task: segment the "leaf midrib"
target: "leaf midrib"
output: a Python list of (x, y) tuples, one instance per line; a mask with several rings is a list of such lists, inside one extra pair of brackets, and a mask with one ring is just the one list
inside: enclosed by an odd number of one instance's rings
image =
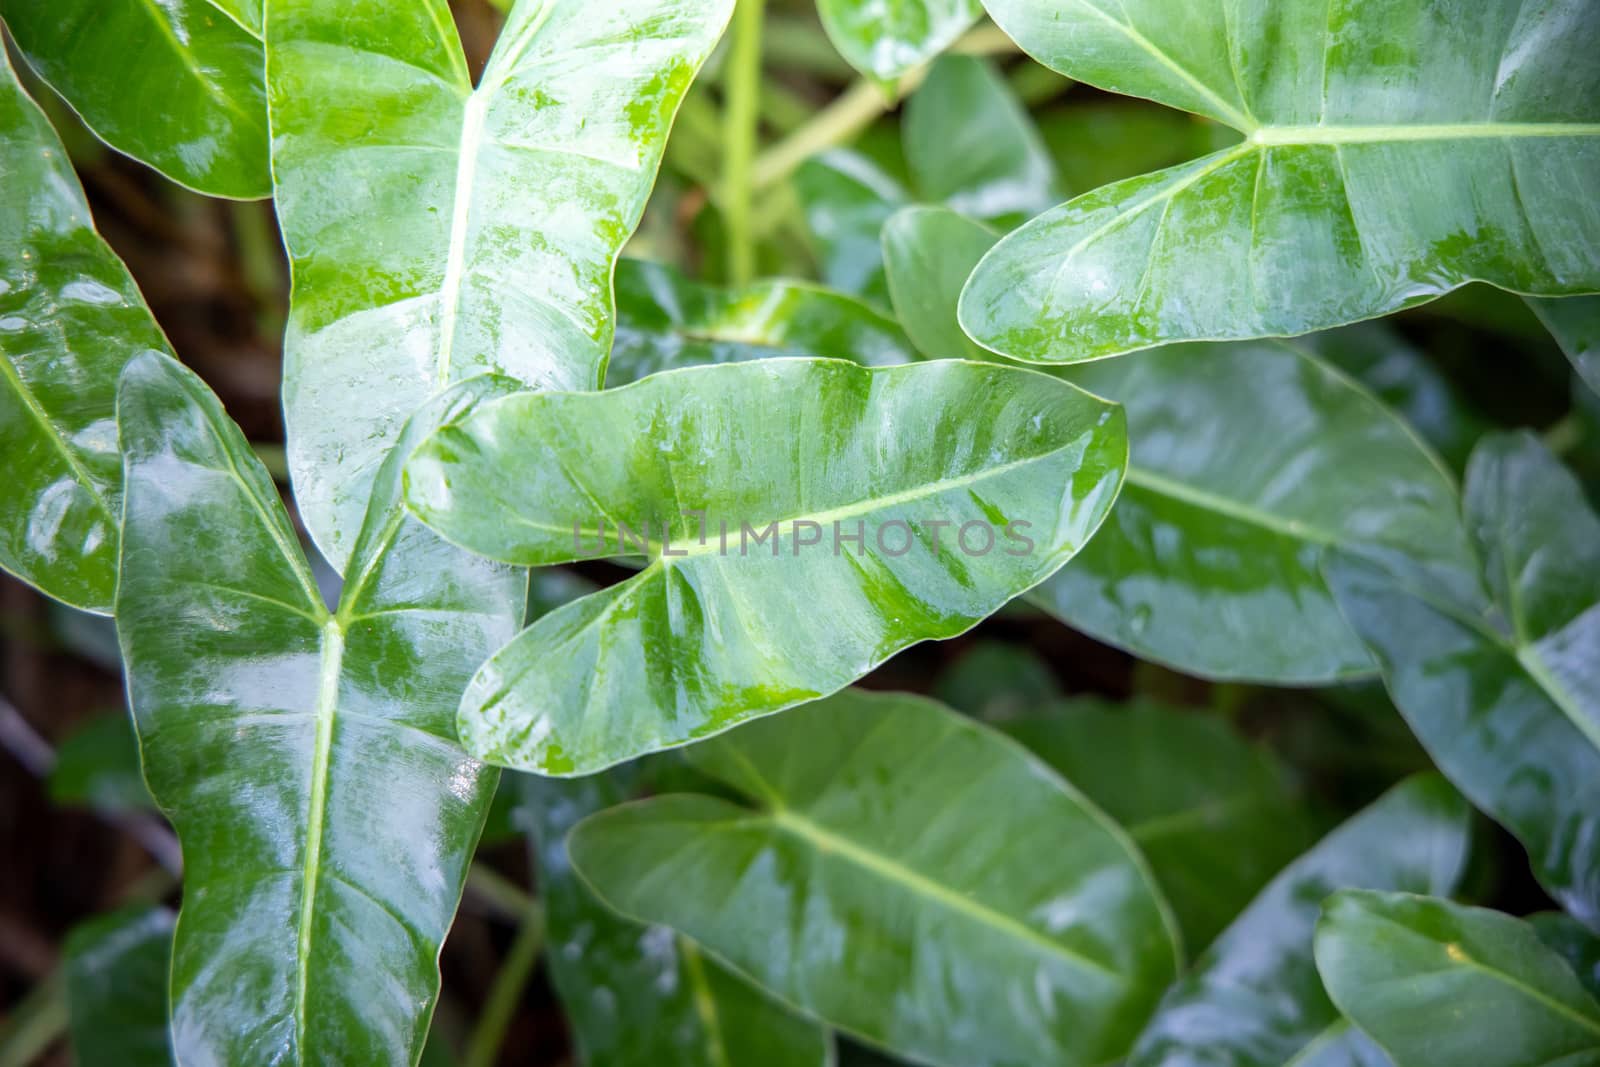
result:
[(0, 375), (12, 388), (34, 420), (39, 424), (46, 437), (60, 454), (77, 482), (90, 493), (96, 507), (109, 525), (116, 527), (118, 522), (103, 492), (49, 416), (30, 387), (24, 380), (12, 359), (4, 350), (0, 348)]

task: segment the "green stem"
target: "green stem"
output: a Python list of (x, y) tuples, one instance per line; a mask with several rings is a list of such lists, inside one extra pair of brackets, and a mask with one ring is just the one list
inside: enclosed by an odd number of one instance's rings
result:
[(490, 989), (485, 1005), (471, 1036), (462, 1062), (464, 1067), (492, 1067), (496, 1062), (508, 1028), (543, 945), (544, 937), (544, 912), (538, 901), (530, 899), (523, 912), (523, 918), (511, 947)]
[(755, 277), (755, 242), (751, 231), (752, 201), (752, 169), (758, 134), (761, 92), (761, 61), (764, 0), (739, 0), (734, 17), (724, 110), (723, 210), (726, 228), (729, 281), (736, 286), (748, 285)]

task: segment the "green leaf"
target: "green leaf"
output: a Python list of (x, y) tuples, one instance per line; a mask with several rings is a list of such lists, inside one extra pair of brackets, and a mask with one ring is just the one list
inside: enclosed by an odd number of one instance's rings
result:
[(128, 716), (120, 711), (97, 716), (68, 736), (56, 750), (56, 761), (48, 780), (51, 801), (56, 804), (88, 806), (100, 811), (121, 812), (148, 810), (155, 806), (142, 777), (137, 739)]
[(193, 375), (165, 357), (145, 355), (125, 370), (118, 405), (127, 483), (118, 625), (147, 780), (182, 840), (187, 879), (172, 974), (174, 1038), (188, 1060), (212, 1062), (411, 1064), (421, 1049), (439, 980), (436, 961), (494, 790), (496, 775), (458, 749), (452, 724), (455, 701), (479, 661), (514, 632), (524, 610), (525, 577), (453, 549), (411, 519), (397, 506), (403, 454), (434, 422), (510, 385), (486, 380), (461, 386), (417, 416), (383, 469), (337, 613), (327, 611), (270, 479), (217, 401)]
[(1219, 720), (1142, 701), (1119, 707), (1096, 699), (1080, 699), (1038, 708), (1033, 713), (1004, 723), (1000, 728), (1030, 749), (1120, 824), (1146, 857), (1179, 922), (1187, 943), (1197, 949), (1209, 944), (1271, 878), (1314, 839), (1309, 821), (1283, 767), (1265, 750), (1247, 743)]
[(619, 250), (641, 218), (676, 108), (728, 20), (733, 0), (617, 0), (598, 7), (583, 0), (523, 0), (515, 6), (475, 91), (445, 0), (329, 4), (321, 0), (273, 0), (267, 27), (276, 195), (296, 286), (286, 342), (285, 406), (291, 469), (301, 513), (318, 546), (341, 573), (347, 565), (375, 473), (407, 417), (432, 395), (454, 383), (488, 372), (510, 376), (531, 388), (597, 389), (613, 336), (612, 269)]
[(872, 367), (910, 362), (916, 358), (909, 340), (893, 320), (849, 296), (804, 282), (767, 279), (739, 289), (721, 289), (691, 281), (669, 266), (623, 259), (616, 272), (618, 316), (616, 338), (606, 373), (606, 387), (627, 384), (663, 370), (781, 356), (843, 358)]
[(1431, 774), (1408, 779), (1334, 831), (1281, 872), (1166, 995), (1128, 1061), (1130, 1067), (1173, 1067), (1224, 1062), (1239, 1067), (1285, 1067), (1289, 1064), (1382, 1064), (1368, 1041), (1351, 1032), (1322, 987), (1313, 955), (1313, 938), (1321, 904), (1328, 895), (1342, 888), (1398, 889), (1441, 894), (1453, 891), (1465, 865), (1469, 839), (1469, 808), (1441, 778)]
[(255, 200), (272, 195), (265, 90), (260, 0), (0, 0), (0, 12), (29, 65), (61, 94), (93, 132), (112, 147), (156, 169), (172, 181), (206, 195)]
[(1391, 0), (1381, 5), (1219, 0), (1061, 0), (985, 0), (991, 16), (1031, 55), (1071, 78), (1215, 118), (1244, 134), (1244, 142), (1199, 160), (1095, 190), (1040, 217), (1001, 243), (976, 271), (961, 301), (961, 321), (976, 341), (1025, 362), (1076, 362), (1176, 341), (1296, 335), (1385, 314), (1421, 303), (1477, 279), (1521, 293), (1555, 296), (1600, 291), (1600, 206), (1588, 193), (1600, 171), (1600, 67), (1588, 60), (1600, 50), (1600, 10), (1582, 0), (1483, 0), (1467, 19), (1450, 0)]
[(116, 586), (121, 477), (115, 422), (116, 379), (124, 363), (142, 351), (167, 351), (167, 345), (124, 266), (94, 230), (88, 206), (63, 147), (39, 108), (26, 96), (6, 56), (0, 56), (0, 158), (5, 162), (0, 187), (0, 389), (0, 568), (74, 607), (109, 615)]
[(1393, 700), (1436, 763), (1473, 803), (1521, 839), (1543, 884), (1565, 908), (1593, 927), (1600, 923), (1600, 671), (1600, 524), (1576, 481), (1529, 434), (1488, 437), (1474, 454), (1468, 473), (1465, 512), (1490, 592), (1446, 587), (1401, 560), (1334, 555), (1325, 569), (1342, 611), (1377, 656)]
[(1235, 143), (1239, 138), (1236, 132), (1205, 119), (1155, 106), (1141, 100), (1110, 98), (1092, 100), (1070, 97), (1065, 105), (1053, 109), (1038, 118), (1040, 134), (1053, 157), (1068, 195), (1077, 195), (1120, 180), (1168, 167)]
[(532, 821), (538, 861), (540, 895), (545, 905), (550, 947), (546, 962), (573, 1031), (580, 1061), (608, 1067), (730, 1067), (747, 1063), (767, 1067), (832, 1067), (832, 1036), (821, 1026), (798, 1017), (665, 926), (645, 926), (621, 917), (599, 901), (574, 873), (567, 855), (566, 835), (580, 819), (629, 798), (631, 777), (615, 772), (570, 782), (518, 776)]
[[(1126, 403), (1133, 445), (1126, 485), (1108, 523), (1078, 557), (1032, 594), (1032, 599), (1080, 631), (1194, 675), (1306, 685), (1368, 673), (1374, 666), (1363, 644), (1345, 623), (1318, 570), (1328, 547), (1380, 544), (1408, 552), (1447, 573), (1467, 575), (1474, 569), (1466, 538), (1454, 514), (1458, 498), (1450, 476), (1408, 427), (1357, 385), (1319, 360), (1304, 344), (1269, 342), (1176, 346), (1059, 373), (1084, 389)], [(980, 225), (941, 209), (904, 211), (891, 222), (885, 241), (897, 311), (925, 354), (944, 357), (962, 351), (954, 314), (958, 278), (994, 236)]]
[(1396, 1067), (1434, 1067), (1439, 1064), (1472, 1064), (1476, 1067), (1525, 1067), (1536, 1064), (1589, 1065), (1600, 1063), (1600, 1004), (1584, 989), (1564, 960), (1542, 944), (1531, 925), (1502, 913), (1404, 893), (1346, 891), (1330, 898), (1316, 932), (1316, 962), (1334, 1002), (1390, 1054)]
[(1072, 788), (1012, 743), (924, 698), (848, 691), (784, 716), (763, 721), (686, 751), (691, 763), (750, 799), (750, 807), (703, 795), (668, 796), (614, 809), (581, 822), (568, 841), (574, 866), (602, 898), (628, 916), (672, 926), (779, 996), (841, 1029), (919, 1062), (948, 1065), (1091, 1064), (1120, 1056), (1176, 965), (1176, 949), (1158, 893), (1127, 837)]
[(1600, 395), (1600, 296), (1563, 299), (1530, 299), (1528, 303), (1554, 337), (1584, 382), (1596, 393)]
[(867, 370), (842, 360), (789, 359), (685, 369), (598, 394), (519, 394), (447, 427), (418, 450), (407, 469), (409, 506), (446, 538), (492, 558), (529, 566), (644, 552), (649, 564), (631, 579), (546, 615), (483, 666), (463, 700), (458, 726), (469, 751), (500, 765), (557, 776), (581, 775), (642, 754), (704, 738), (740, 723), (839, 690), (912, 643), (960, 634), (1060, 567), (1089, 538), (1109, 510), (1120, 483), (1126, 446), (1120, 410), (1046, 376), (1021, 369), (951, 361)]
[(1600, 998), (1600, 937), (1576, 920), (1564, 913), (1546, 912), (1530, 916), (1528, 920), (1542, 941), (1565, 960), (1591, 995)]
[(816, 0), (825, 31), (843, 57), (858, 71), (877, 82), (888, 93), (900, 77), (943, 51), (977, 20), (982, 11), (979, 0), (898, 0), (892, 4), (876, 0)]
[(168, 972), (172, 956), (174, 914), (166, 908), (137, 907), (99, 917), (74, 929), (66, 942), (64, 963), (73, 1061), (78, 1067), (171, 1067), (174, 1059), (168, 1025)]
[(982, 640), (975, 643), (953, 664), (938, 675), (932, 688), (932, 695), (941, 702), (990, 724), (1002, 724), (1031, 715), (1041, 706), (1059, 698), (1060, 687), (1049, 665), (1026, 646), (995, 640)]
[(795, 174), (795, 184), (823, 278), (831, 287), (887, 307), (890, 302), (879, 243), (884, 224), (902, 207), (915, 202), (915, 196), (903, 183), (864, 155), (844, 149), (832, 149), (807, 160)]

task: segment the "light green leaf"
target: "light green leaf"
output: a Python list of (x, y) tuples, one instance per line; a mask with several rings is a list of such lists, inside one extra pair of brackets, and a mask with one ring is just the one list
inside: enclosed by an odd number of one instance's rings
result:
[(703, 795), (675, 795), (614, 809), (581, 822), (568, 841), (573, 863), (601, 897), (627, 915), (672, 926), (782, 998), (849, 1032), (919, 1062), (965, 1067), (1096, 1064), (1120, 1056), (1176, 965), (1176, 950), (1159, 895), (1127, 837), (1074, 790), (1014, 744), (924, 698), (850, 691), (687, 750), (689, 761), (749, 799), (750, 807)]
[(1345, 891), (1328, 900), (1316, 936), (1316, 961), (1329, 992), (1338, 1006), (1389, 1053), (1396, 1067), (1434, 1067), (1441, 1064), (1471, 1064), (1475, 1067), (1527, 1067), (1540, 1064), (1580, 1067), (1600, 1063), (1600, 1005), (1582, 986), (1564, 960), (1542, 944), (1531, 925), (1502, 913), (1404, 893)]
[(663, 370), (779, 356), (842, 358), (872, 367), (900, 364), (916, 359), (909, 340), (893, 320), (849, 296), (801, 281), (765, 280), (740, 289), (720, 289), (691, 281), (668, 266), (624, 259), (618, 266), (616, 277), (618, 320), (615, 342), (606, 373), (607, 388), (627, 384)]
[(1475, 805), (1513, 832), (1527, 848), (1540, 881), (1563, 906), (1593, 927), (1600, 923), (1600, 524), (1575, 479), (1530, 435), (1501, 435), (1484, 440), (1468, 468), (1465, 512), (1490, 592), (1445, 587), (1401, 560), (1335, 555), (1325, 568), (1342, 611), (1377, 657), (1393, 700), (1436, 763)]
[(1469, 840), (1469, 808), (1439, 776), (1426, 774), (1402, 783), (1340, 827), (1282, 871), (1169, 992), (1129, 1058), (1129, 1067), (1186, 1067), (1222, 1063), (1243, 1067), (1283, 1067), (1313, 1063), (1322, 1065), (1383, 1064), (1381, 1055), (1350, 1029), (1324, 991), (1313, 955), (1313, 936), (1323, 899), (1342, 888), (1398, 889), (1440, 894), (1452, 892), (1464, 868)]
[(452, 726), (453, 704), (476, 666), (522, 619), (525, 577), (447, 546), (397, 507), (402, 453), (433, 424), (497, 390), (487, 379), (460, 387), (418, 416), (384, 466), (337, 613), (327, 611), (270, 479), (216, 400), (193, 375), (165, 357), (145, 355), (125, 370), (118, 402), (127, 484), (118, 625), (147, 780), (182, 840), (186, 877), (172, 976), (174, 1041), (191, 1062), (410, 1065), (420, 1053), (439, 982), (436, 960), (494, 789), (496, 774), (459, 750)]
[(64, 963), (73, 1061), (77, 1067), (171, 1067), (174, 1061), (168, 1023), (168, 972), (172, 956), (174, 913), (162, 907), (136, 907), (101, 916), (74, 929), (66, 942)]
[(260, 0), (0, 0), (0, 13), (27, 62), (70, 104), (91, 130), (112, 147), (156, 169), (176, 183), (211, 196), (253, 200), (271, 195)]
[(858, 71), (879, 83), (888, 92), (899, 78), (940, 53), (977, 20), (982, 10), (979, 0), (896, 0), (890, 4), (879, 0), (818, 0), (817, 6), (825, 30), (842, 56)]
[(1563, 299), (1529, 299), (1529, 304), (1554, 337), (1580, 376), (1591, 390), (1600, 395), (1600, 296)]
[(324, 556), (344, 571), (376, 471), (408, 416), (438, 390), (486, 372), (507, 375), (532, 388), (597, 389), (613, 336), (611, 276), (616, 256), (642, 215), (676, 108), (727, 22), (733, 0), (519, 0), (475, 91), (445, 0), (329, 4), (319, 0), (273, 0), (267, 28), (277, 203), (294, 274), (294, 297), (286, 342), (285, 403), (291, 467), (300, 511)]
[(828, 1030), (789, 1011), (668, 927), (643, 925), (621, 917), (599, 901), (574, 873), (567, 854), (566, 835), (580, 819), (630, 798), (633, 775), (615, 772), (570, 782), (518, 776), (532, 823), (550, 946), (546, 962), (573, 1031), (581, 1062), (608, 1067), (730, 1067), (747, 1064), (763, 1067), (832, 1067), (834, 1046)]
[(1145, 701), (1121, 707), (1090, 698), (1042, 706), (1001, 726), (1085, 794), (1121, 825), (1146, 857), (1179, 922), (1188, 946), (1206, 947), (1268, 881), (1314, 839), (1310, 823), (1284, 768), (1265, 750), (1248, 744), (1220, 721), (1200, 713), (1185, 713)]
[(143, 351), (167, 351), (166, 342), (122, 263), (94, 230), (89, 209), (64, 149), (41, 111), (23, 91), (7, 58), (0, 54), (0, 257), (0, 485), (0, 567), (61, 601), (86, 610), (109, 615), (116, 586), (121, 479), (115, 420), (116, 378), (125, 362)]
[(985, 0), (991, 15), (1029, 54), (1070, 77), (1214, 118), (1243, 133), (1244, 142), (1199, 160), (1095, 190), (1039, 218), (1002, 242), (976, 271), (961, 301), (961, 321), (976, 341), (1025, 362), (1077, 362), (1176, 341), (1296, 335), (1385, 314), (1421, 303), (1476, 279), (1521, 293), (1554, 296), (1600, 291), (1600, 203), (1588, 194), (1600, 176), (1600, 64), (1600, 10), (1587, 0), (1482, 0), (1466, 18), (1455, 0), (1387, 0), (1380, 4), (1317, 0)]
[[(1032, 599), (1078, 630), (1194, 675), (1306, 685), (1368, 673), (1374, 666), (1363, 644), (1345, 623), (1318, 570), (1328, 547), (1380, 544), (1409, 553), (1466, 582), (1474, 569), (1451, 477), (1408, 427), (1360, 387), (1321, 361), (1302, 343), (1268, 342), (1178, 346), (1058, 372), (1085, 390), (1126, 403), (1133, 445), (1126, 486), (1108, 523), (1079, 556), (1032, 595)], [(912, 209), (893, 219), (885, 242), (897, 310), (920, 347), (935, 357), (958, 352), (954, 283), (993, 235), (978, 224), (938, 209)]]
[(1116, 497), (1127, 447), (1119, 409), (1046, 376), (1022, 369), (950, 361), (867, 370), (843, 360), (786, 359), (680, 370), (599, 394), (519, 394), (444, 429), (418, 450), (407, 469), (409, 505), (449, 540), (496, 559), (530, 566), (642, 552), (649, 564), (631, 579), (545, 616), (484, 665), (463, 699), (458, 726), (468, 749), (493, 763), (555, 776), (580, 775), (659, 749), (683, 744), (838, 690), (910, 644), (960, 634), (1060, 567), (1094, 533)]

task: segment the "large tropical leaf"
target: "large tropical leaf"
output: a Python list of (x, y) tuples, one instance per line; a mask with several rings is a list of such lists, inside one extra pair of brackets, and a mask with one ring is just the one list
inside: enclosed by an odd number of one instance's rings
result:
[(168, 972), (171, 963), (175, 914), (163, 907), (135, 907), (98, 917), (74, 929), (66, 942), (64, 968), (73, 1060), (76, 1067), (171, 1067), (174, 1061), (168, 1022)]
[(782, 997), (844, 1030), (920, 1062), (966, 1067), (1096, 1064), (1120, 1056), (1175, 966), (1176, 949), (1159, 894), (1131, 843), (1097, 809), (1018, 746), (924, 698), (848, 692), (686, 750), (691, 763), (748, 798), (749, 807), (706, 795), (673, 795), (611, 810), (580, 823), (568, 844), (579, 874), (623, 914), (672, 926)]
[[(1409, 553), (1464, 581), (1474, 570), (1451, 477), (1409, 428), (1363, 389), (1322, 361), (1304, 343), (1267, 342), (1177, 346), (1060, 372), (1077, 385), (1127, 405), (1132, 449), (1126, 487), (1107, 526), (1080, 555), (1032, 596), (1073, 627), (1191, 674), (1301, 685), (1367, 673), (1374, 668), (1369, 654), (1342, 618), (1318, 568), (1327, 548), (1380, 544)], [(897, 311), (923, 352), (936, 357), (962, 353), (954, 311), (958, 278), (994, 236), (980, 225), (946, 211), (923, 208), (897, 215), (886, 231), (885, 246)]]
[(1376, 654), (1394, 702), (1440, 767), (1479, 808), (1510, 829), (1527, 848), (1541, 882), (1569, 911), (1600, 930), (1600, 524), (1577, 482), (1531, 435), (1488, 437), (1475, 453), (1468, 471), (1465, 518), (1484, 564), (1483, 576), (1488, 592), (1446, 587), (1399, 559), (1338, 556), (1328, 562), (1329, 581), (1347, 618)]
[(1540, 1064), (1581, 1066), (1600, 1063), (1600, 1006), (1561, 957), (1542, 944), (1532, 925), (1502, 913), (1404, 893), (1345, 891), (1328, 900), (1316, 936), (1316, 961), (1329, 992), (1340, 1008), (1390, 1054), (1396, 1067), (1435, 1067), (1440, 1064), (1471, 1064), (1475, 1067), (1527, 1067)]
[(850, 359), (867, 366), (894, 365), (916, 359), (909, 341), (891, 318), (849, 296), (804, 282), (767, 279), (739, 289), (721, 289), (694, 282), (668, 266), (626, 259), (618, 264), (616, 282), (618, 320), (615, 341), (606, 372), (606, 387), (627, 384), (657, 372), (687, 366), (733, 362), (777, 356), (803, 356)]
[(1573, 918), (1561, 912), (1542, 912), (1529, 917), (1528, 921), (1543, 942), (1565, 960), (1591, 995), (1600, 1000), (1600, 936)]
[(430, 396), (453, 383), (489, 372), (508, 375), (533, 388), (597, 389), (613, 333), (611, 273), (617, 254), (641, 217), (676, 108), (727, 21), (733, 0), (522, 0), (514, 7), (477, 88), (473, 88), (446, 0), (329, 4), (320, 0), (274, 0), (268, 10), (269, 85), (278, 205), (294, 276), (294, 297), (286, 343), (285, 404), (291, 467), (300, 510), (320, 549), (343, 572), (362, 519), (372, 480), (406, 418)]
[(186, 880), (172, 971), (173, 1033), (187, 1062), (412, 1064), (420, 1051), (438, 987), (437, 951), (450, 924), (497, 776), (459, 749), (451, 723), (456, 701), (477, 662), (514, 632), (523, 612), (525, 577), (452, 548), (405, 515), (398, 505), (401, 452), (432, 424), (493, 390), (480, 381), (448, 394), (421, 417), (384, 468), (337, 612), (328, 612), (270, 480), (216, 400), (193, 375), (165, 357), (145, 355), (125, 370), (118, 403), (127, 482), (118, 625), (147, 780), (183, 843)]
[(0, 534), (0, 567), (60, 600), (86, 610), (110, 614), (116, 584), (121, 475), (115, 424), (116, 380), (124, 362), (144, 351), (167, 351), (167, 344), (123, 265), (94, 230), (89, 209), (66, 154), (45, 117), (21, 87), (7, 57), (0, 55), (0, 330)]
[(1198, 1067), (1202, 1064), (1235, 1067), (1286, 1067), (1290, 1064), (1383, 1064), (1382, 1056), (1349, 1027), (1324, 991), (1313, 955), (1313, 937), (1322, 901), (1343, 887), (1393, 889), (1439, 894), (1452, 892), (1464, 868), (1468, 846), (1470, 811), (1460, 797), (1437, 775), (1410, 778), (1351, 819), (1282, 871), (1165, 997), (1128, 1061), (1130, 1067)]
[(1553, 296), (1600, 291), (1600, 204), (1589, 194), (1600, 173), (1600, 9), (1588, 0), (1483, 0), (1466, 10), (1455, 0), (1390, 0), (1380, 3), (1311, 0), (985, 0), (995, 20), (1037, 59), (1080, 81), (1206, 115), (1240, 131), (1243, 142), (1196, 161), (1101, 188), (1049, 212), (1002, 242), (979, 267), (961, 302), (961, 321), (976, 340), (998, 352), (1028, 361), (1071, 363), (1174, 341), (1296, 335), (1393, 312), (1477, 279), (1519, 292)]
[(1022, 369), (952, 361), (870, 369), (841, 360), (786, 359), (685, 369), (600, 394), (519, 394), (444, 429), (416, 452), (407, 470), (409, 506), (453, 542), (508, 563), (542, 565), (589, 557), (644, 554), (649, 564), (630, 580), (546, 615), (483, 666), (463, 700), (458, 727), (469, 750), (492, 762), (545, 774), (575, 775), (698, 738), (838, 690), (913, 642), (959, 634), (1050, 574), (1085, 543), (1107, 513), (1120, 485), (1127, 445), (1119, 409), (1049, 377)]
[(816, 0), (825, 31), (848, 63), (880, 84), (886, 91), (904, 74), (926, 62), (956, 40), (982, 13), (979, 0), (896, 0), (890, 4), (881, 0)]
[(1581, 378), (1595, 393), (1600, 394), (1600, 296), (1563, 299), (1531, 299), (1529, 303), (1568, 357)]
[(272, 192), (263, 68), (261, 0), (0, 0), (0, 13), (29, 64), (72, 106), (91, 130), (115, 148), (151, 166), (175, 182), (208, 195), (248, 199), (268, 197)]
[(572, 1027), (581, 1062), (608, 1067), (730, 1067), (746, 1063), (766, 1067), (832, 1067), (832, 1037), (825, 1028), (795, 1015), (668, 927), (635, 923), (603, 905), (575, 874), (567, 855), (566, 835), (580, 819), (630, 798), (635, 776), (617, 771), (570, 782), (518, 775), (533, 829), (549, 944), (547, 965)]
[(1201, 950), (1233, 919), (1270, 878), (1314, 840), (1311, 825), (1282, 765), (1263, 749), (1250, 745), (1215, 717), (1178, 711), (1146, 700), (1119, 707), (1096, 699), (1078, 699), (1041, 707), (1000, 724), (1003, 731), (1023, 743), (1118, 822), (1145, 855), (1180, 924), (1187, 945)]

